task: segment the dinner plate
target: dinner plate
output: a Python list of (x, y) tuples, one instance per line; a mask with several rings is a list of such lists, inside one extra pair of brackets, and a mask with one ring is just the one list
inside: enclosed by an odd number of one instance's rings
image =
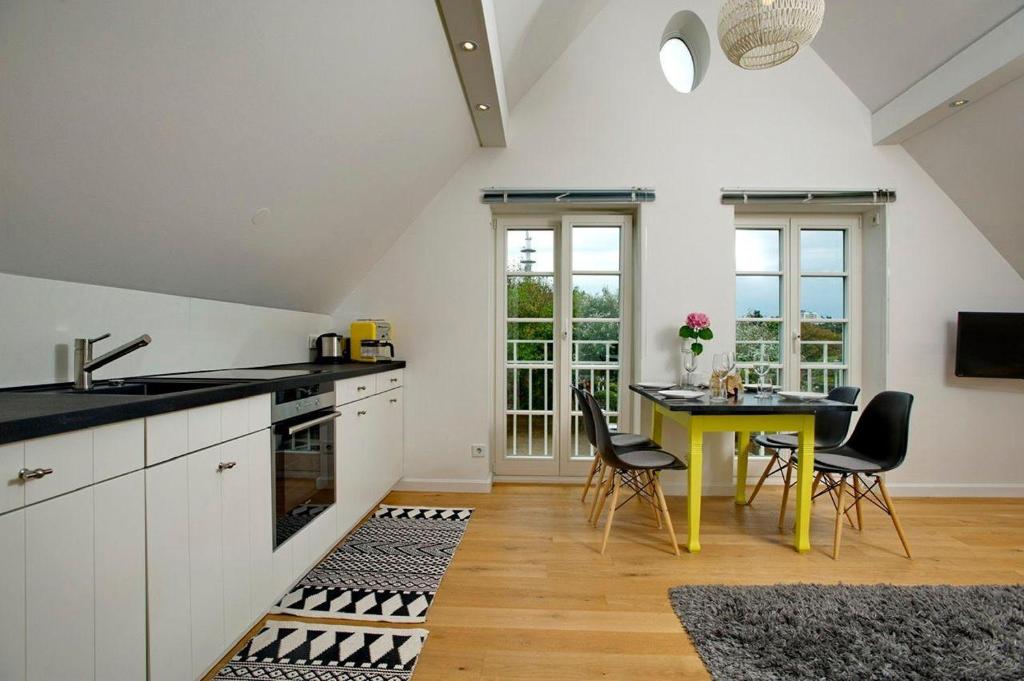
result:
[(644, 382), (638, 382), (636, 385), (643, 388), (656, 389), (664, 389), (671, 388), (676, 384), (673, 382), (646, 381)]
[(777, 394), (784, 398), (801, 401), (819, 401), (827, 399), (827, 393), (811, 392), (787, 391), (781, 391)]
[(705, 394), (701, 391), (691, 390), (660, 390), (658, 394), (671, 398), (694, 399), (702, 397)]

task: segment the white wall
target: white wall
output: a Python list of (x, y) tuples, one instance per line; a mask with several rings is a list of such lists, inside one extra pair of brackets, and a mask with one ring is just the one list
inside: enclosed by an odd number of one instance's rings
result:
[(331, 329), (331, 318), (324, 315), (12, 275), (0, 273), (0, 387), (66, 381), (72, 379), (74, 337), (93, 337), (109, 331), (113, 336), (95, 346), (96, 356), (146, 332), (153, 338), (151, 344), (96, 371), (98, 378), (122, 377), (157, 373), (308, 361), (307, 337)]
[[(680, 7), (677, 1), (615, 1), (599, 14), (513, 111), (509, 148), (476, 150), (334, 314), (342, 323), (363, 315), (384, 316), (394, 321), (399, 355), (407, 360), (407, 479), (477, 481), (489, 477), (488, 461), (470, 459), (468, 444), (489, 441), (491, 432), (492, 234), (489, 210), (478, 202), (478, 189), (488, 186), (654, 186), (658, 201), (643, 208), (641, 363), (638, 373), (646, 378), (671, 377), (679, 370), (677, 329), (684, 314), (696, 308), (710, 313), (718, 337), (706, 355), (732, 345), (734, 300), (732, 209), (718, 202), (721, 187), (893, 187), (900, 198), (889, 210), (890, 386), (917, 394), (910, 456), (892, 481), (922, 485), (927, 493), (1020, 493), (1024, 488), (1024, 397), (1022, 382), (962, 381), (951, 378), (951, 327), (958, 309), (1024, 309), (1024, 281), (901, 148), (871, 146), (869, 112), (811, 50), (769, 72), (745, 72), (729, 64), (715, 46), (707, 78), (696, 92), (684, 96), (670, 89), (659, 69), (657, 49), (664, 23)], [(705, 475), (710, 490), (728, 489), (732, 466), (719, 437)], [(713, 28), (719, 6), (711, 0), (687, 2)]]

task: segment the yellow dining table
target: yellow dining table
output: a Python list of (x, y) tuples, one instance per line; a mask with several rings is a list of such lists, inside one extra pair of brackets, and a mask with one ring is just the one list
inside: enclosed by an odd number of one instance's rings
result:
[(855, 411), (857, 406), (828, 400), (800, 401), (783, 398), (776, 394), (765, 397), (748, 394), (721, 402), (711, 402), (706, 392), (701, 398), (685, 399), (665, 397), (658, 390), (630, 384), (630, 389), (652, 403), (651, 439), (661, 444), (663, 422), (666, 417), (687, 429), (689, 442), (687, 510), (688, 529), (687, 548), (692, 554), (700, 551), (700, 525), (704, 434), (711, 432), (733, 432), (737, 434), (737, 465), (735, 503), (746, 504), (747, 468), (751, 433), (766, 432), (794, 432), (798, 434), (799, 448), (797, 458), (795, 549), (802, 553), (810, 550), (809, 532), (814, 455), (814, 428), (815, 414), (827, 411)]

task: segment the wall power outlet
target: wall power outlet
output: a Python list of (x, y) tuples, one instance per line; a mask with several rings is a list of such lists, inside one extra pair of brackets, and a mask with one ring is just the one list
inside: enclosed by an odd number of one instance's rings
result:
[(487, 454), (487, 446), (483, 444), (475, 444), (471, 446), (471, 456), (474, 458), (486, 458)]

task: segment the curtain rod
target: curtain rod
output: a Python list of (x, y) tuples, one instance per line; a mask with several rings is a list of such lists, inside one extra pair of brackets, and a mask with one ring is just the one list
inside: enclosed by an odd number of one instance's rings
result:
[(637, 187), (613, 189), (546, 189), (524, 188), (503, 188), (492, 187), (481, 189), (481, 202), (486, 204), (531, 203), (632, 203), (651, 202), (655, 200), (655, 192), (653, 188)]
[(821, 204), (876, 205), (892, 203), (896, 201), (896, 191), (891, 189), (834, 190), (814, 189), (730, 189), (722, 188), (721, 202), (726, 205), (749, 204)]

